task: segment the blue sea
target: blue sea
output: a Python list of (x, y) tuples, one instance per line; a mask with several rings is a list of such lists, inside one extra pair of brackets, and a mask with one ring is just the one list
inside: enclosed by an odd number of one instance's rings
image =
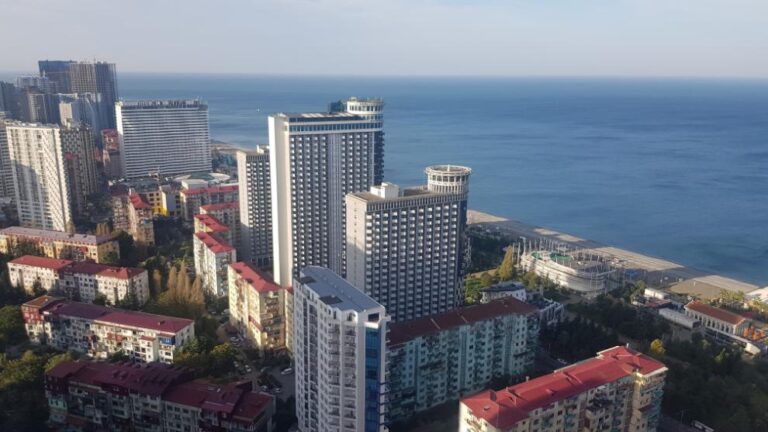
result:
[(768, 81), (653, 79), (552, 79), (284, 77), (222, 75), (165, 75), (121, 74), (119, 85), (122, 98), (203, 98), (209, 103), (212, 138), (246, 147), (267, 143), (267, 117), (269, 113), (325, 110), (328, 102), (351, 96), (385, 98), (385, 179), (402, 185), (423, 184), (423, 167), (438, 163), (462, 164), (473, 168), (469, 207), (536, 225), (549, 227), (603, 243), (662, 257), (704, 270), (763, 285), (768, 284)]

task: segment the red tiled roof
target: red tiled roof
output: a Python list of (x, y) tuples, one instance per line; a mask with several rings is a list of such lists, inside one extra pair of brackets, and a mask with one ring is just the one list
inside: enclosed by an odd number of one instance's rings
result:
[(505, 297), (486, 303), (462, 308), (413, 320), (391, 323), (389, 327), (388, 346), (395, 346), (416, 338), (462, 325), (490, 319), (500, 316), (512, 314), (529, 314), (537, 312), (535, 308), (512, 297)]
[(693, 300), (684, 307), (688, 310), (691, 310), (708, 316), (721, 321), (734, 325), (738, 325), (745, 321), (746, 318), (738, 314)]
[(71, 265), (74, 261), (67, 260), (50, 258), (46, 257), (41, 257), (29, 255), (25, 255), (9, 262), (9, 264), (13, 264), (47, 268), (53, 270), (61, 270)]
[(141, 194), (133, 193), (129, 196), (132, 206), (136, 209), (151, 209), (151, 207)]
[(224, 232), (229, 231), (229, 227), (221, 222), (216, 218), (208, 214), (198, 214), (193, 217), (198, 220), (202, 223), (212, 232)]
[(207, 412), (224, 413), (243, 421), (253, 421), (259, 414), (265, 410), (272, 400), (271, 395), (251, 392), (252, 384), (249, 382), (220, 385), (201, 380), (197, 380), (173, 386), (164, 396), (164, 400), (178, 404), (198, 408)]
[(265, 293), (280, 290), (284, 288), (274, 283), (272, 279), (262, 273), (258, 270), (254, 268), (249, 264), (244, 262), (238, 262), (229, 265), (238, 275), (238, 277), (244, 280), (259, 293)]
[(137, 364), (120, 363), (116, 364), (91, 362), (75, 362), (67, 361), (58, 364), (45, 375), (61, 379), (66, 379), (70, 382), (80, 383), (93, 386), (106, 387), (120, 387), (139, 394), (156, 396), (160, 396), (169, 388), (180, 382), (190, 379), (190, 375), (187, 369), (172, 366), (159, 363)]
[(236, 184), (232, 185), (224, 185), (208, 187), (201, 188), (187, 189), (182, 189), (180, 193), (188, 196), (192, 195), (211, 194), (220, 194), (233, 192), (238, 190), (239, 186)]
[(149, 329), (169, 334), (174, 334), (195, 322), (190, 319), (151, 314), (142, 312), (130, 311), (91, 304), (67, 301), (62, 301), (43, 308), (43, 312), (48, 312), (52, 314), (63, 316), (72, 316), (108, 324)]
[(505, 429), (528, 417), (529, 412), (549, 405), (638, 372), (645, 375), (666, 369), (664, 364), (629, 348), (618, 346), (599, 352), (596, 357), (558, 370), (552, 373), (499, 391), (487, 390), (462, 399), (461, 403), (468, 407), (474, 416), (481, 418), (496, 428)]
[(25, 306), (35, 308), (45, 308), (50, 305), (57, 302), (64, 301), (64, 299), (60, 297), (56, 297), (47, 295), (43, 295), (41, 296), (26, 302), (22, 304)]
[(209, 204), (201, 206), (200, 205), (200, 209), (204, 210), (207, 212), (220, 210), (227, 209), (239, 209), (239, 201), (232, 201), (230, 202), (226, 202), (213, 204)]
[(205, 232), (199, 232), (194, 234), (208, 249), (215, 253), (223, 253), (233, 251), (234, 249), (233, 247), (221, 239), (215, 236)]
[(100, 236), (89, 234), (70, 233), (59, 231), (47, 230), (16, 226), (12, 226), (0, 230), (0, 235), (4, 235), (16, 238), (22, 238), (34, 241), (59, 241), (76, 244), (97, 245), (107, 242), (114, 241), (114, 237), (111, 235)]
[(95, 275), (127, 280), (146, 272), (147, 270), (139, 268), (121, 267), (112, 266), (91, 262), (74, 262), (66, 271), (68, 272)]

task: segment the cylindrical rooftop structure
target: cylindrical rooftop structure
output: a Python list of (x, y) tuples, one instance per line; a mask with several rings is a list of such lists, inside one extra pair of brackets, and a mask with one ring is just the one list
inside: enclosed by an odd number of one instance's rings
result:
[(425, 171), (428, 181), (428, 190), (433, 192), (442, 193), (449, 193), (464, 194), (468, 193), (469, 178), (472, 170), (467, 167), (455, 165), (434, 165), (426, 168)]

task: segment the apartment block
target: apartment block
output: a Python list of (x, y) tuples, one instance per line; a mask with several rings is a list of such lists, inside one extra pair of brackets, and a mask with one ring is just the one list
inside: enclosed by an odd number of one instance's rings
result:
[(8, 262), (9, 278), (13, 286), (20, 286), (28, 293), (33, 293), (36, 283), (42, 289), (48, 292), (62, 294), (77, 301), (92, 302), (98, 296), (103, 296), (108, 304), (116, 304), (132, 295), (140, 305), (149, 300), (149, 292), (148, 277), (146, 270), (138, 268), (116, 267), (90, 262), (74, 261), (26, 255)]
[(486, 388), (493, 378), (502, 376), (521, 377), (530, 372), (535, 359), (539, 330), (537, 309), (512, 297), (407, 321), (393, 323), (389, 326), (388, 345), (389, 355), (388, 372), (389, 403), (388, 414), (390, 421), (405, 420), (420, 412)]
[(236, 201), (204, 205), (200, 207), (200, 214), (195, 216), (204, 215), (208, 215), (228, 227), (229, 231), (227, 242), (234, 246), (239, 252), (241, 239), (240, 228), (241, 228), (239, 202)]
[(155, 244), (154, 224), (153, 220), (154, 214), (152, 207), (147, 201), (143, 195), (134, 192), (130, 193), (123, 191), (112, 195), (113, 221), (114, 228), (117, 230), (122, 230), (130, 234), (138, 245), (150, 246)]
[(195, 271), (197, 275), (201, 277), (204, 290), (215, 297), (227, 296), (228, 274), (228, 266), (237, 261), (236, 254), (236, 250), (228, 243), (216, 236), (205, 232), (198, 232), (193, 235), (193, 240)]
[(617, 346), (597, 353), (595, 357), (558, 370), (550, 374), (497, 391), (487, 390), (462, 399), (460, 406), (459, 432), (595, 432), (607, 430), (621, 432), (651, 432), (656, 430), (659, 421), (662, 397), (667, 369), (661, 362), (626, 347)]
[(108, 254), (115, 253), (119, 259), (119, 246), (112, 236), (100, 236), (88, 234), (75, 234), (57, 231), (14, 226), (0, 230), (0, 253), (11, 254), (20, 246), (31, 245), (37, 248), (40, 254), (50, 258), (65, 259), (77, 261), (90, 260), (98, 263), (103, 262)]
[(116, 364), (68, 361), (59, 364), (45, 374), (45, 391), (50, 413), (50, 422), (59, 428), (69, 431), (102, 430), (149, 432), (272, 432), (275, 407), (275, 397), (255, 390), (250, 381), (221, 384), (193, 378), (193, 371), (156, 363), (144, 365), (120, 363)]
[(240, 238), (239, 252), (241, 260), (252, 263), (261, 268), (266, 268), (272, 265), (272, 219), (270, 175), (270, 159), (268, 146), (258, 146), (253, 150), (241, 150), (236, 153), (239, 186)]
[(349, 194), (346, 198), (346, 279), (384, 305), (394, 322), (414, 319), (454, 309), (463, 303), (463, 283), (468, 251), (466, 234), (468, 185), (471, 170), (465, 167), (441, 165), (427, 168), (428, 185), (422, 187), (402, 189), (389, 183), (371, 187), (370, 191)]
[(185, 220), (192, 221), (194, 216), (201, 213), (201, 207), (212, 204), (228, 203), (239, 202), (238, 184), (226, 184), (214, 186), (193, 188), (181, 188), (180, 192), (181, 215)]
[(386, 329), (388, 320), (384, 307), (344, 280), (330, 269), (311, 266), (302, 269), (294, 283), (293, 340), (296, 386), (296, 412), (299, 430), (303, 432), (350, 431), (385, 432)]
[(285, 336), (286, 326), (285, 306), (286, 296), (286, 289), (276, 284), (267, 276), (255, 268), (252, 264), (244, 262), (230, 264), (228, 271), (228, 288), (230, 319), (230, 324), (236, 328), (240, 334), (254, 346), (262, 350), (277, 350), (286, 348)]
[(97, 170), (94, 155), (94, 146), (92, 132), (88, 127), (76, 125), (74, 126), (60, 129), (61, 141), (65, 171), (71, 198), (72, 211), (77, 215), (85, 215), (90, 196), (98, 190), (99, 183)]
[(46, 295), (32, 300), (22, 305), (22, 312), (28, 337), (33, 343), (51, 346), (58, 349), (78, 352), (97, 359), (107, 359), (111, 354), (122, 353), (133, 361), (173, 363), (174, 351), (194, 338), (194, 321), (188, 319), (136, 312), (83, 303), (74, 302)]

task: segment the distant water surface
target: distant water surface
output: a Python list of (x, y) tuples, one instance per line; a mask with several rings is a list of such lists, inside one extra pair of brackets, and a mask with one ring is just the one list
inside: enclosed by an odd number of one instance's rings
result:
[(122, 98), (204, 98), (209, 104), (213, 138), (247, 147), (266, 142), (268, 113), (324, 110), (328, 102), (353, 95), (385, 98), (386, 180), (406, 185), (423, 183), (423, 167), (436, 163), (456, 163), (472, 167), (470, 206), (487, 212), (559, 230), (613, 245), (674, 260), (700, 269), (764, 285), (768, 283), (768, 81), (684, 80), (343, 78), (274, 77), (214, 75), (163, 75), (121, 74), (119, 84)]

